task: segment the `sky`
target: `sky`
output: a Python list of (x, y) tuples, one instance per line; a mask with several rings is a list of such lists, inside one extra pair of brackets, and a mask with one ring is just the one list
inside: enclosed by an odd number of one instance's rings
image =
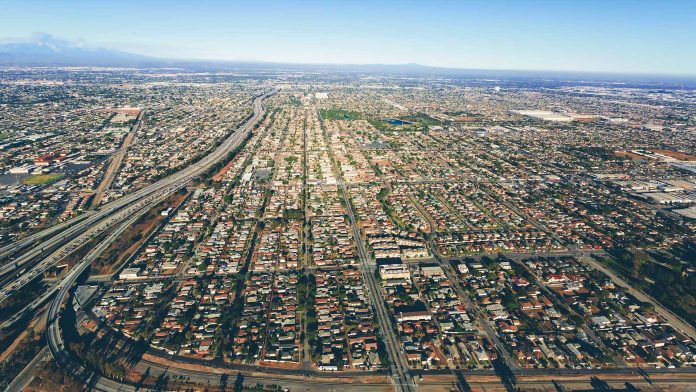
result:
[(220, 60), (250, 60), (297, 63), (367, 64), (418, 64), (472, 69), (543, 70), (696, 75), (696, 1), (591, 0), (519, 1), (408, 1), (351, 0), (337, 1), (131, 1), (65, 1), (3, 0), (0, 4), (0, 42), (28, 41), (35, 33), (45, 33), (84, 45), (110, 48), (165, 58)]

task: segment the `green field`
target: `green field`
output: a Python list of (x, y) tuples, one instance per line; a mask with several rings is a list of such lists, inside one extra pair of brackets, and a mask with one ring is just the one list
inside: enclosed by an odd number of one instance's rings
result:
[(41, 174), (33, 175), (22, 180), (21, 179), (22, 184), (27, 185), (41, 185), (49, 183), (58, 180), (64, 175), (60, 173), (52, 173), (50, 174)]
[(417, 124), (420, 127), (425, 127), (433, 125), (442, 125), (442, 122), (423, 113), (418, 113), (418, 114), (401, 118), (402, 120)]
[(321, 109), (320, 114), (323, 119), (340, 120), (354, 120), (361, 119), (362, 115), (358, 112), (341, 109)]

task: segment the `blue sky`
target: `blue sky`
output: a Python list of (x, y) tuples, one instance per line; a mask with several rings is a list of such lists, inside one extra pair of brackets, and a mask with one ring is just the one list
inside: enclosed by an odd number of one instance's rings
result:
[(463, 68), (584, 71), (637, 73), (696, 74), (696, 1), (589, 1), (585, 0), (531, 1), (266, 1), (60, 1), (4, 0), (0, 5), (0, 39), (5, 42), (26, 40), (34, 33), (45, 32), (68, 40), (162, 57), (234, 60), (257, 60), (302, 63), (412, 63)]

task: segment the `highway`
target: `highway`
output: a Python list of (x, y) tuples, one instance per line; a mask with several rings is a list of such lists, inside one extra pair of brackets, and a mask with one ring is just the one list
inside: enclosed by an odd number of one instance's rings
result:
[[(154, 205), (153, 201), (180, 188), (205, 171), (241, 144), (265, 113), (263, 102), (266, 98), (276, 93), (275, 90), (255, 98), (253, 102), (254, 113), (234, 132), (212, 152), (197, 162), (167, 177), (126, 196), (106, 204), (94, 211), (86, 213), (82, 216), (38, 233), (0, 249), (0, 254), (12, 254), (31, 245), (45, 237), (52, 236), (0, 267), (0, 277), (6, 277), (0, 284), (0, 303), (15, 291), (23, 287), (60, 260), (73, 252), (92, 238), (131, 214), (143, 205)], [(19, 275), (7, 277), (8, 273), (23, 269)], [(47, 257), (43, 255), (58, 248)]]
[[(60, 316), (63, 300), (78, 278), (97, 256), (114, 241), (116, 237), (137, 220), (140, 216), (148, 211), (147, 206), (135, 214), (95, 247), (91, 252), (66, 275), (64, 279), (53, 287), (58, 293), (50, 304), (47, 316), (46, 336), (48, 347), (53, 357), (59, 365), (70, 371), (76, 380), (89, 385), (95, 381), (99, 384), (100, 377), (76, 362), (65, 348), (60, 327)], [(96, 390), (113, 391), (129, 390), (120, 388), (118, 382), (114, 385), (111, 380), (104, 379), (104, 389)]]
[(148, 209), (152, 206), (160, 202), (170, 194), (180, 187), (169, 187), (164, 190), (146, 198), (96, 223), (90, 227), (81, 235), (66, 243), (50, 254), (43, 258), (30, 269), (18, 276), (13, 276), (8, 283), (0, 287), (0, 304), (9, 297), (13, 291), (20, 289), (41, 275), (55, 264), (86, 244), (112, 226), (132, 215), (134, 213), (144, 208)]
[[(58, 232), (63, 232), (69, 228), (72, 225), (95, 214), (94, 210), (88, 212), (64, 222), (55, 225), (49, 228), (33, 234), (0, 248), (0, 260), (5, 259), (14, 254), (28, 247), (41, 239), (52, 235)], [(4, 265), (0, 269), (0, 276), (4, 275), (3, 271), (7, 270)]]
[[(46, 338), (49, 349), (57, 363), (72, 374), (76, 380), (85, 383), (92, 390), (109, 392), (138, 390), (134, 386), (103, 377), (86, 368), (66, 350), (60, 326), (60, 316), (62, 304), (69, 291), (78, 278), (91, 263), (116, 237), (120, 233), (139, 217), (141, 213), (145, 213), (148, 209), (143, 209), (140, 213), (135, 215), (125, 222), (112, 234), (104, 240), (77, 265), (67, 275), (56, 287), (58, 293), (54, 298), (50, 305), (47, 316)], [(398, 391), (416, 391), (416, 385), (408, 374), (404, 361), (398, 362), (400, 357), (397, 342), (390, 327), (390, 324), (383, 301), (375, 303), (377, 308), (381, 304), (382, 311), (378, 315), (386, 325), (381, 327), (384, 337), (393, 336), (387, 343), (397, 354), (395, 372), (402, 372), (406, 370), (401, 376), (394, 375), (395, 385)], [(140, 364), (146, 364), (148, 369), (159, 371), (152, 374), (166, 373), (176, 377), (181, 376), (220, 382), (221, 372), (235, 372), (231, 369), (222, 369), (210, 366), (210, 372), (195, 371), (184, 369), (169, 369), (169, 367), (142, 360)], [(349, 385), (349, 389), (370, 391), (376, 388), (388, 389), (389, 384), (350, 384), (328, 380), (312, 382), (313, 390), (343, 390), (344, 386)], [(268, 377), (258, 376), (244, 377), (247, 383), (259, 382), (269, 384), (279, 383), (279, 379), (269, 375)], [(282, 380), (283, 385), (291, 385), (298, 388), (303, 385), (307, 384), (307, 380)], [(295, 372), (278, 369), (281, 374), (291, 374)], [(374, 284), (374, 276), (370, 293), (378, 289)], [(182, 362), (184, 368), (188, 365)], [(297, 371), (301, 375), (303, 371)]]
[(48, 348), (44, 347), (24, 368), (12, 381), (5, 390), (5, 392), (19, 392), (24, 390), (31, 382), (35, 377), (37, 369), (43, 366), (44, 361), (50, 358)]
[[(401, 345), (395, 333), (378, 284), (373, 275), (375, 265), (367, 250), (356, 221), (356, 215), (351, 206), (349, 193), (338, 168), (334, 166), (334, 170), (337, 175), (339, 190), (347, 208), (347, 214), (355, 241), (362, 271), (380, 328), (382, 338), (390, 358), (390, 368), (394, 383), (353, 384), (339, 381), (342, 376), (348, 377), (348, 374), (338, 373), (335, 379), (323, 381), (295, 378), (284, 379), (270, 374), (266, 376), (258, 375), (244, 376), (245, 382), (250, 383), (281, 384), (294, 390), (310, 389), (315, 390), (383, 390), (392, 385), (398, 391), (416, 392), (419, 388), (412, 375), (417, 374), (439, 374), (438, 371), (427, 371), (411, 370), (402, 354)], [(58, 363), (73, 374), (76, 379), (87, 384), (91, 390), (104, 391), (134, 391), (139, 389), (131, 385), (102, 377), (87, 369), (66, 350), (62, 338), (59, 322), (62, 303), (78, 277), (98, 254), (109, 245), (124, 228), (128, 226), (151, 206), (157, 200), (151, 200), (142, 205), (138, 202), (125, 208), (132, 213), (115, 231), (102, 241), (53, 288), (59, 293), (51, 303), (48, 313), (46, 334), (49, 350)], [(190, 363), (180, 362), (180, 366), (172, 366), (141, 360), (137, 366), (141, 370), (147, 370), (154, 376), (165, 374), (175, 381), (177, 377), (187, 377), (205, 384), (215, 385), (223, 380), (223, 375), (233, 375), (240, 370), (219, 368), (212, 365), (203, 370), (194, 370)], [(510, 363), (517, 376), (551, 376), (556, 375), (571, 376), (579, 374), (592, 375), (613, 375), (618, 381), (623, 377), (634, 377), (640, 371), (633, 369), (596, 369), (588, 370), (562, 369), (521, 369)], [(495, 374), (493, 370), (477, 370), (473, 371), (455, 371), (455, 373), (470, 376)], [(693, 369), (659, 369), (660, 373), (675, 373), (673, 380), (679, 380), (676, 374), (682, 372), (693, 373)], [(446, 261), (438, 258), (453, 282), (457, 282), (454, 271)], [(499, 381), (489, 381), (471, 382), (472, 385), (500, 385)], [(548, 381), (532, 381), (518, 380), (519, 385), (545, 383), (552, 383)], [(283, 376), (292, 376), (292, 370), (278, 370)], [(166, 197), (171, 191), (159, 193), (159, 197)], [(235, 382), (231, 376), (226, 382), (229, 386)], [(139, 205), (140, 209), (130, 210), (135, 205)], [(177, 186), (184, 186), (186, 182), (178, 182)], [(647, 375), (652, 373), (650, 369), (646, 369)]]
[[(151, 207), (149, 203), (137, 203), (138, 208), (128, 208), (117, 217), (123, 219), (130, 217), (127, 221), (122, 224), (88, 253), (83, 260), (70, 271), (71, 274), (77, 268), (84, 268), (97, 258), (121, 233), (130, 227), (137, 219), (148, 211)], [(39, 308), (51, 298), (65, 283), (65, 278), (59, 279), (47, 290), (43, 292), (40, 296), (25, 306), (25, 308), (0, 324), (0, 330), (6, 329), (22, 318), (22, 316)], [(41, 261), (39, 270), (44, 270), (50, 267), (55, 260), (65, 257), (61, 250), (59, 250), (45, 261)], [(86, 243), (94, 237), (92, 231), (100, 232), (104, 231), (100, 228), (93, 228), (88, 231)], [(158, 198), (153, 200), (147, 199), (155, 204), (159, 203), (165, 199), (168, 195), (164, 194)], [(108, 225), (115, 224), (110, 219)], [(32, 279), (26, 278), (29, 280), (23, 280), (24, 284)], [(72, 244), (68, 244), (63, 247), (68, 247)], [(119, 220), (113, 218), (115, 222)]]
[[(94, 211), (89, 211), (77, 217), (49, 228), (8, 245), (0, 248), (0, 259), (7, 258), (21, 250), (30, 246), (45, 238), (52, 237), (41, 243), (41, 247), (37, 247), (0, 267), (0, 277), (8, 272), (18, 268), (15, 264), (19, 263), (20, 267), (28, 258), (38, 256), (42, 250), (61, 242), (75, 232), (79, 232), (93, 223), (136, 201), (170, 186), (189, 181), (206, 170), (215, 163), (223, 158), (243, 141), (256, 123), (262, 118), (265, 113), (262, 103), (268, 97), (278, 92), (276, 90), (256, 97), (253, 101), (253, 114), (212, 152), (197, 162), (167, 177), (120, 198), (105, 204)], [(56, 233), (61, 233), (61, 236), (53, 237)]]
[[(65, 348), (61, 333), (59, 320), (62, 303), (68, 292), (77, 279), (98, 255), (111, 244), (121, 232), (127, 228), (149, 209), (178, 188), (184, 186), (192, 179), (206, 170), (219, 160), (223, 158), (243, 141), (264, 115), (263, 100), (277, 92), (273, 91), (254, 98), (254, 114), (235, 132), (229, 137), (213, 152), (194, 164), (154, 184), (108, 204), (99, 211), (114, 209), (114, 211), (153, 194), (157, 195), (153, 198), (148, 198), (145, 203), (134, 203), (141, 209), (126, 208), (127, 213), (118, 215), (123, 219), (128, 219), (121, 226), (102, 241), (60, 281), (51, 290), (57, 290), (57, 294), (51, 303), (48, 311), (46, 333), (48, 347), (57, 363), (70, 372), (78, 380), (85, 383), (92, 389), (102, 391), (131, 391), (135, 388), (99, 376), (84, 367), (72, 358)], [(127, 203), (114, 207), (113, 203), (123, 203)]]

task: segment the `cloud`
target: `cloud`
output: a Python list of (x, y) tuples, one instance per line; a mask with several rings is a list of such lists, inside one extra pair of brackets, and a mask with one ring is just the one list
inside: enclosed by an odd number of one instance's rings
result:
[(58, 48), (83, 48), (87, 46), (84, 39), (70, 40), (48, 33), (44, 32), (34, 32), (29, 38), (29, 42), (39, 44), (50, 46)]
[(57, 36), (53, 34), (44, 32), (35, 32), (27, 37), (0, 37), (0, 44), (16, 45), (21, 44), (31, 44), (50, 48), (55, 50), (60, 49), (69, 49), (74, 48), (93, 49), (98, 48), (94, 45), (89, 44), (82, 38), (80, 38), (73, 40)]

